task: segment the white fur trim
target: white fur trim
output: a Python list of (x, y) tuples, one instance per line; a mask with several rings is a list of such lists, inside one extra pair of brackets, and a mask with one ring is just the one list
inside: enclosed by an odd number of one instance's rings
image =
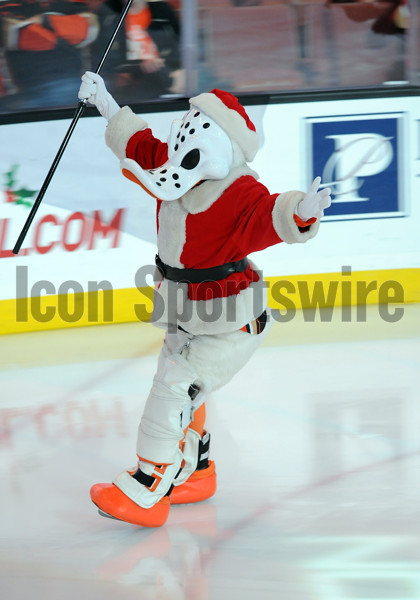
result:
[(231, 169), (245, 165), (246, 161), (246, 159), (243, 150), (235, 140), (231, 140), (232, 148), (233, 152), (233, 156)]
[(312, 224), (307, 231), (301, 232), (295, 222), (294, 218), (295, 208), (303, 198), (305, 193), (297, 191), (289, 191), (279, 195), (276, 200), (272, 213), (273, 225), (276, 232), (283, 241), (289, 244), (303, 242), (313, 238), (317, 234), (319, 227), (319, 220)]
[(126, 149), (129, 139), (136, 133), (148, 127), (147, 122), (141, 117), (135, 114), (127, 105), (118, 111), (110, 120), (106, 129), (105, 136), (105, 140), (107, 145), (120, 160), (126, 159)]
[(180, 258), (186, 239), (186, 219), (188, 215), (187, 211), (182, 205), (180, 201), (172, 201), (170, 202), (162, 202), (158, 215), (159, 225), (157, 244), (161, 261), (173, 267), (182, 268), (185, 266), (180, 262)]
[(224, 179), (218, 180), (208, 180), (188, 191), (181, 199), (183, 205), (188, 212), (192, 214), (197, 214), (206, 211), (222, 194), (236, 180), (245, 175), (250, 175), (259, 180), (259, 175), (245, 164), (238, 167), (233, 168)]
[(247, 161), (252, 161), (257, 153), (259, 146), (259, 138), (256, 132), (249, 129), (243, 117), (235, 110), (229, 108), (214, 93), (204, 93), (191, 99), (190, 104), (206, 114), (214, 120), (231, 138), (237, 142), (243, 151)]
[[(193, 335), (206, 334), (215, 334), (236, 331), (262, 314), (267, 305), (267, 293), (266, 284), (260, 271), (260, 281), (252, 283), (238, 294), (209, 300), (193, 301), (188, 298), (188, 283), (179, 283), (162, 278), (158, 270), (156, 272), (157, 279), (154, 294), (153, 311), (151, 321), (157, 326), (165, 328), (172, 324), (175, 328), (178, 324), (184, 329)], [(251, 260), (250, 265), (254, 270), (258, 270)]]

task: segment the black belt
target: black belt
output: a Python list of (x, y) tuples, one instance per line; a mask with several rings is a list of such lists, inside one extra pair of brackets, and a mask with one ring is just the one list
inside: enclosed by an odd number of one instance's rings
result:
[(214, 281), (223, 280), (233, 273), (242, 273), (248, 268), (248, 257), (235, 262), (226, 263), (222, 265), (208, 268), (196, 269), (185, 269), (172, 267), (163, 263), (158, 255), (156, 255), (155, 259), (157, 267), (162, 275), (167, 279), (178, 282), (195, 283), (200, 283), (206, 281)]

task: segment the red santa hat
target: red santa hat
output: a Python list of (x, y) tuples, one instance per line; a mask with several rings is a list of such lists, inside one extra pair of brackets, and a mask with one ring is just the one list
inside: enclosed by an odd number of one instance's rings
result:
[(202, 94), (190, 99), (190, 104), (210, 117), (227, 133), (232, 140), (236, 141), (242, 150), (247, 161), (252, 161), (258, 151), (259, 141), (255, 126), (249, 118), (245, 110), (236, 97), (228, 92), (217, 89), (213, 89), (211, 92)]

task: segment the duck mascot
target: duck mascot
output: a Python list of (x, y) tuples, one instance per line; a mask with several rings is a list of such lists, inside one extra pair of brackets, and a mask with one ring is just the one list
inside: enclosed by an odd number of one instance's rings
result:
[(96, 483), (91, 489), (91, 498), (101, 514), (143, 527), (159, 527), (166, 522), (172, 504), (201, 502), (216, 493), (216, 474), (214, 462), (209, 458), (210, 435), (205, 426), (205, 401), (208, 394), (224, 385), (243, 367), (266, 336), (271, 324), (263, 275), (247, 255), (278, 243), (304, 243), (316, 235), (323, 212), (331, 203), (330, 188), (319, 189), (321, 180), (316, 178), (307, 193), (293, 191), (271, 194), (248, 165), (258, 152), (259, 140), (255, 127), (237, 98), (228, 92), (216, 89), (191, 98), (189, 110), (182, 119), (174, 121), (166, 144), (155, 137), (146, 122), (127, 106), (120, 108), (97, 73), (85, 72), (78, 96), (95, 106), (108, 123), (105, 136), (106, 143), (117, 157), (123, 174), (155, 198), (157, 214), (157, 248), (152, 322), (166, 331), (151, 389), (138, 428), (136, 467), (121, 472), (111, 483)]

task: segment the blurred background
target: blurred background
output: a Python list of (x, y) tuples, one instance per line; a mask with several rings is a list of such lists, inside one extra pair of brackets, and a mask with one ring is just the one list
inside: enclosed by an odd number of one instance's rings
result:
[[(407, 0), (368, 1), (296, 0), (135, 0), (102, 71), (109, 89), (120, 103), (135, 103), (195, 94), (216, 87), (238, 94), (278, 93), (294, 91), (331, 90), (387, 85), (400, 86), (420, 83), (419, 58), (419, 24), (418, 3)], [(74, 106), (74, 87), (84, 71), (95, 69), (125, 3), (118, 0), (61, 0), (20, 2), (1, 0), (0, 8), (0, 112), (4, 113), (37, 108)]]

